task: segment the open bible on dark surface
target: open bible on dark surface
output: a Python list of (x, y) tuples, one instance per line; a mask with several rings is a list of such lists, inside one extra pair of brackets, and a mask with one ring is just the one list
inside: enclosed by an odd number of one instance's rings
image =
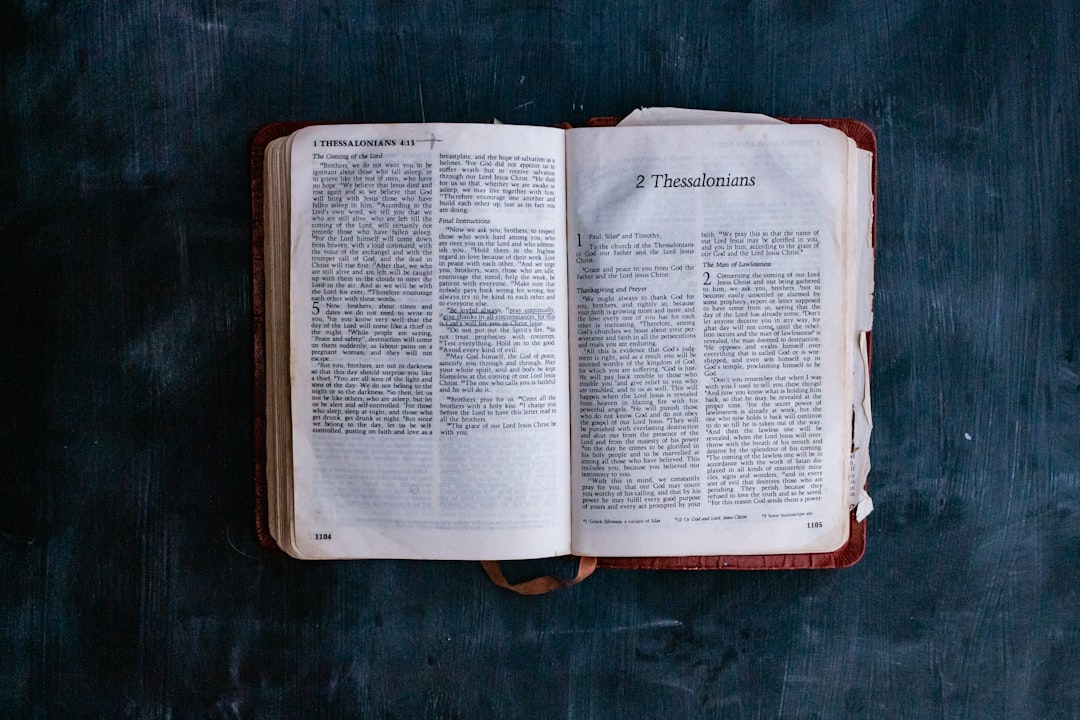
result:
[(653, 108), (635, 112), (616, 127), (554, 128), (472, 124), (277, 125), (265, 127), (253, 145), (257, 340), (257, 418), (262, 536), (297, 558), (519, 559), (572, 554), (601, 557), (600, 566), (697, 568), (838, 567), (856, 562), (864, 550), (869, 431), (868, 344), (873, 278), (873, 134), (859, 122), (836, 120), (782, 122), (758, 116)]

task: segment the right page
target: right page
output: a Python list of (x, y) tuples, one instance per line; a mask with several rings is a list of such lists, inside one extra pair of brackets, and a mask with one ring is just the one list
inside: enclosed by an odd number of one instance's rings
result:
[(813, 125), (587, 127), (567, 132), (567, 179), (572, 405), (573, 551), (602, 557), (829, 552), (847, 542), (852, 414), (852, 374), (857, 218), (849, 184), (858, 167), (852, 142), (840, 131)]

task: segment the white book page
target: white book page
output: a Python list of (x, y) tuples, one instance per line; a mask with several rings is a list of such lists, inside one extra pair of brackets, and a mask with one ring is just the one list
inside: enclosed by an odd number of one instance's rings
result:
[(303, 557), (365, 557), (447, 559), (504, 559), (558, 555), (569, 552), (569, 448), (565, 244), (564, 131), (508, 126), (427, 124), (423, 125), (316, 126), (299, 131), (292, 140), (291, 348), (294, 469), (294, 549)]
[[(855, 300), (855, 341), (853, 345), (853, 436), (849, 493), (851, 507), (858, 507), (856, 519), (861, 522), (874, 506), (865, 488), (870, 467), (869, 448), (872, 420), (869, 379), (868, 335), (872, 325), (873, 275), (874, 253), (872, 227), (873, 218), (872, 153), (855, 147), (849, 161), (856, 164), (855, 170), (849, 173), (849, 200), (855, 209), (847, 214), (856, 222), (851, 234), (857, 278)], [(786, 124), (780, 120), (762, 114), (663, 107), (650, 107), (635, 110), (618, 123), (620, 127), (639, 125), (717, 125)], [(849, 147), (855, 143), (849, 140)]]
[(588, 555), (648, 556), (832, 551), (847, 540), (854, 311), (850, 281), (849, 144), (843, 133), (818, 126), (755, 125), (700, 127), (636, 127), (570, 130), (567, 138), (571, 340), (573, 508), (574, 552)]

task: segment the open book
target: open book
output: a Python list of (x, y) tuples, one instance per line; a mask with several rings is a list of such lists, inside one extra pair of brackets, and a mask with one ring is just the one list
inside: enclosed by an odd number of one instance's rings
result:
[(517, 559), (573, 554), (611, 558), (609, 565), (667, 567), (803, 567), (848, 565), (863, 553), (870, 422), (867, 351), (872, 295), (873, 155), (870, 129), (849, 120), (786, 124), (762, 116), (656, 109), (636, 112), (616, 127), (557, 128), (459, 124), (313, 125), (291, 132), (278, 125), (257, 141), (261, 175), (255, 178), (257, 265), (257, 319), (265, 318), (266, 522), (276, 544), (297, 558)]

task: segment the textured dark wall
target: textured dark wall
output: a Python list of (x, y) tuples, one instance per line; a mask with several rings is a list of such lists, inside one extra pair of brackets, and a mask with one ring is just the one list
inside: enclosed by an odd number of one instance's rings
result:
[[(1059, 718), (1080, 716), (1080, 201), (1080, 17), (1074, 3), (971, 3), (970, 9), (917, 2), (680, 3), (462, 2), (4, 2), (0, 8), (0, 227), (2, 231), (0, 379), (0, 717), (344, 717)], [(639, 105), (668, 105), (863, 119), (877, 130), (880, 154), (872, 495), (868, 554), (845, 572), (742, 573), (600, 572), (581, 586), (539, 598), (523, 599), (491, 586), (475, 563), (300, 563), (259, 550), (253, 540), (248, 142), (260, 126), (273, 120), (578, 122), (592, 115), (623, 114)]]

